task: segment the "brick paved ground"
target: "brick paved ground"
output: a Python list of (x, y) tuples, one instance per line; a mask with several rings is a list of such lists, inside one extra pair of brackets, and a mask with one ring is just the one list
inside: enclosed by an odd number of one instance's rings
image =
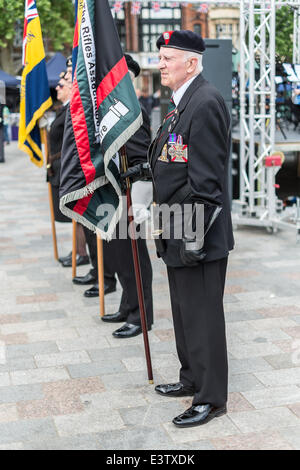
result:
[[(295, 235), (284, 231), (270, 237), (263, 229), (241, 229), (236, 232), (237, 248), (231, 257), (225, 299), (230, 367), (230, 387), (229, 414), (202, 427), (182, 430), (174, 427), (170, 419), (190, 405), (190, 399), (166, 399), (155, 394), (153, 387), (147, 384), (142, 339), (117, 340), (110, 336), (115, 326), (100, 322), (97, 299), (85, 299), (82, 295), (84, 288), (72, 286), (70, 269), (63, 268), (53, 260), (47, 198), (44, 170), (36, 169), (13, 143), (7, 150), (6, 163), (0, 165), (0, 301), (0, 341), (6, 344), (6, 363), (0, 355), (0, 449), (300, 449), (300, 246), (295, 246)], [(155, 327), (149, 334), (156, 383), (177, 380), (178, 362), (176, 357), (165, 269), (150, 246), (154, 269)], [(71, 244), (71, 226), (58, 224), (60, 255), (68, 254)], [(120, 294), (119, 288), (117, 293), (106, 296), (107, 313), (117, 311)], [(88, 268), (80, 267), (79, 273), (84, 274)]]

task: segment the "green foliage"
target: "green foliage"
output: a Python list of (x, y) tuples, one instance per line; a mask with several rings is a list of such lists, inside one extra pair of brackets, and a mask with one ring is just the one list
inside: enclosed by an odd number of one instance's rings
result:
[(293, 56), (293, 10), (286, 6), (276, 11), (276, 52), (281, 59), (286, 62), (291, 63)]
[[(62, 50), (65, 45), (72, 45), (74, 26), (74, 8), (71, 0), (36, 0), (36, 2), (42, 26), (43, 38), (50, 38), (54, 50)], [(12, 43), (14, 37), (16, 24), (18, 20), (22, 22), (24, 17), (25, 0), (0, 0), (0, 47), (6, 47)]]

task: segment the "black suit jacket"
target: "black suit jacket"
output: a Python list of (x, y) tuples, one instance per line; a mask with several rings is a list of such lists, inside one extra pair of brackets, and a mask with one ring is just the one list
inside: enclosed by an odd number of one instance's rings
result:
[(140, 163), (147, 163), (147, 154), (149, 147), (151, 143), (151, 139), (150, 120), (144, 107), (141, 106), (143, 120), (143, 124), (133, 136), (127, 141), (126, 146), (127, 155), (128, 159), (128, 163), (129, 167), (136, 165)]
[[(169, 128), (162, 134), (160, 129), (149, 150), (148, 156), (152, 169), (156, 202), (160, 204), (169, 203), (184, 185), (188, 185), (189, 194), (183, 203), (196, 202), (204, 204), (207, 211), (213, 206), (222, 206), (222, 211), (205, 237), (204, 249), (207, 254), (205, 262), (216, 260), (226, 257), (234, 244), (228, 190), (228, 170), (231, 140), (230, 127), (230, 117), (226, 104), (217, 89), (199, 75), (194, 80), (186, 91), (179, 104)], [(171, 132), (182, 136), (183, 144), (187, 144), (188, 158), (187, 163), (167, 162), (158, 160)], [(179, 267), (183, 266), (180, 255), (181, 240), (165, 240), (165, 249), (158, 252), (168, 266)]]
[[(50, 160), (51, 162), (51, 156), (55, 155), (60, 154), (62, 148), (65, 122), (66, 114), (68, 104), (60, 108), (55, 119), (51, 125), (49, 134)], [(51, 170), (52, 175), (48, 177), (49, 180), (52, 185), (59, 187), (60, 181), (60, 172), (61, 162), (60, 157), (55, 159), (52, 163)]]

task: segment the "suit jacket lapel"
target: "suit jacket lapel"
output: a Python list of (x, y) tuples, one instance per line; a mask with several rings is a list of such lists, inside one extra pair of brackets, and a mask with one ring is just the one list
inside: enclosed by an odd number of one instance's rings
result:
[(180, 101), (174, 117), (171, 121), (167, 130), (164, 135), (161, 135), (159, 131), (150, 149), (149, 156), (150, 162), (151, 164), (153, 160), (153, 167), (154, 167), (161, 152), (168, 139), (170, 133), (174, 131), (179, 120), (181, 114), (192, 97), (196, 89), (204, 83), (205, 80), (201, 73), (200, 75), (195, 78), (195, 79), (188, 88)]

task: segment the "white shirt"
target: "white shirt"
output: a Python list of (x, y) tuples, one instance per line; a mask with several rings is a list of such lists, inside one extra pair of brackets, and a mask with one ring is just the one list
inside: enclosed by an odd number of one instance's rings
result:
[(179, 104), (179, 103), (183, 96), (185, 92), (190, 85), (198, 75), (195, 75), (181, 86), (178, 90), (174, 91), (172, 97), (176, 106), (177, 108)]

